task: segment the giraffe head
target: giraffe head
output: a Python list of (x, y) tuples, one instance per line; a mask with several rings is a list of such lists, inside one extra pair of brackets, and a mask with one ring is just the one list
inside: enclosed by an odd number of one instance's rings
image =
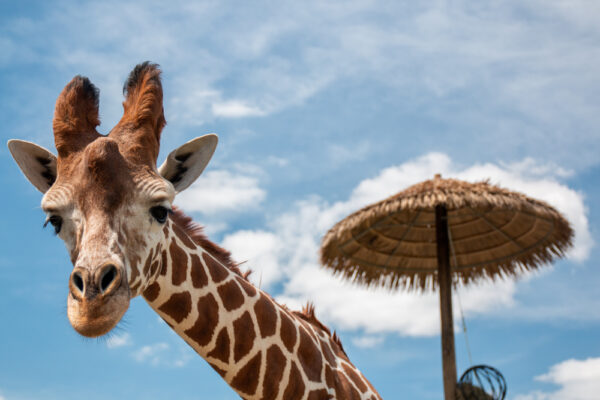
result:
[(105, 334), (117, 324), (128, 308), (130, 300), (151, 284), (159, 272), (160, 249), (165, 247), (165, 228), (175, 195), (186, 188), (201, 174), (216, 148), (217, 135), (207, 135), (188, 142), (171, 153), (159, 169), (156, 164), (161, 132), (165, 124), (162, 101), (162, 88), (158, 66), (147, 62), (135, 67), (125, 84), (124, 114), (119, 123), (105, 136), (98, 133), (98, 89), (86, 78), (77, 75), (64, 89), (57, 99), (53, 122), (54, 138), (58, 156), (33, 143), (16, 140), (9, 141), (8, 146), (15, 160), (28, 180), (43, 193), (42, 208), (47, 215), (47, 222), (65, 243), (74, 267), (69, 279), (68, 317), (75, 330), (84, 336), (93, 337)]

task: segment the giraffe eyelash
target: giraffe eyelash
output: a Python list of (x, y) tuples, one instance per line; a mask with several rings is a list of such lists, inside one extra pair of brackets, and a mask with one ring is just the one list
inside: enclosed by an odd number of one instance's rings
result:
[(49, 223), (53, 226), (54, 230), (54, 234), (57, 235), (60, 231), (61, 230), (63, 221), (61, 217), (57, 215), (51, 215), (46, 218), (46, 219), (43, 225), (44, 229), (48, 224)]
[(164, 224), (169, 216), (173, 214), (173, 210), (171, 208), (160, 205), (150, 208), (150, 213), (155, 220), (162, 224)]

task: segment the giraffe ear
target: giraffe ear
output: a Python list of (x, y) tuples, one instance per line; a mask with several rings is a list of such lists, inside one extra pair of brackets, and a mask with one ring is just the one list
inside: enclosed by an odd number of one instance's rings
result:
[(8, 147), (14, 159), (25, 176), (40, 192), (45, 193), (52, 185), (56, 179), (56, 157), (48, 150), (31, 142), (13, 139), (8, 141)]
[(218, 142), (218, 138), (216, 134), (209, 134), (194, 139), (186, 143), (170, 153), (165, 161), (159, 169), (159, 173), (173, 184), (177, 194), (190, 186), (201, 174), (210, 160), (216, 148)]

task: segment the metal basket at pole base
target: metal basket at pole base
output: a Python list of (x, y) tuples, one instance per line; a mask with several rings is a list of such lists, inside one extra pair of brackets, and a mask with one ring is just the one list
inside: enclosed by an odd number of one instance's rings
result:
[(470, 368), (463, 374), (457, 384), (456, 391), (456, 400), (504, 400), (506, 395), (507, 386), (503, 375), (496, 369), (490, 366), (482, 365), (478, 365)]

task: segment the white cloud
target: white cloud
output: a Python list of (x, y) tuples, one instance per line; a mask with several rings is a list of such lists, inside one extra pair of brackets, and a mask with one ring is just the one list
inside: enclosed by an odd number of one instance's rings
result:
[[(589, 165), (596, 163), (598, 114), (595, 99), (600, 81), (595, 73), (599, 51), (594, 41), (580, 39), (598, 37), (600, 8), (585, 1), (515, 2), (486, 3), (472, 8), (469, 2), (415, 4), (398, 2), (381, 6), (369, 0), (344, 2), (344, 7), (313, 1), (282, 5), (273, 3), (242, 7), (224, 2), (205, 3), (199, 6), (176, 0), (168, 7), (157, 1), (143, 4), (111, 0), (100, 3), (77, 4), (61, 3), (38, 18), (22, 18), (9, 22), (2, 43), (8, 50), (0, 62), (21, 65), (37, 60), (63, 74), (85, 73), (109, 96), (102, 98), (101, 113), (115, 123), (121, 113), (121, 99), (116, 96), (132, 60), (144, 60), (150, 53), (165, 69), (165, 111), (170, 124), (199, 125), (216, 118), (267, 115), (302, 103), (336, 82), (377, 83), (398, 89), (400, 102), (424, 111), (424, 115), (468, 136), (461, 143), (477, 143), (485, 147), (491, 143), (511, 154), (515, 148), (533, 148), (541, 154)], [(40, 84), (23, 89), (25, 98), (37, 98)], [(80, 15), (102, 16), (90, 21)], [(120, 13), (108, 12), (118, 7)]]
[[(284, 293), (276, 297), (278, 301), (298, 309), (308, 300), (316, 304), (317, 316), (338, 329), (363, 331), (369, 334), (396, 332), (408, 336), (431, 336), (437, 334), (440, 328), (439, 303), (438, 294), (433, 292), (423, 293), (392, 292), (382, 289), (364, 288), (331, 276), (330, 272), (320, 267), (315, 261), (306, 256), (299, 265), (292, 263), (288, 273), (289, 278), (284, 285)], [(515, 283), (511, 281), (487, 283), (481, 285), (460, 289), (464, 314), (472, 315), (512, 306), (514, 302)]]
[(251, 116), (260, 116), (265, 114), (265, 112), (256, 107), (249, 105), (242, 101), (236, 100), (229, 100), (231, 101), (217, 102), (212, 104), (212, 111), (215, 116), (222, 117), (226, 117), (235, 118)]
[(242, 269), (247, 268), (252, 270), (251, 280), (263, 289), (267, 289), (271, 284), (279, 280), (281, 276), (281, 272), (278, 262), (277, 255), (282, 247), (282, 243), (277, 236), (270, 232), (262, 231), (254, 231), (242, 230), (229, 235), (225, 236), (222, 242), (223, 247), (231, 251), (233, 258), (238, 262), (243, 262)]
[(590, 358), (583, 360), (572, 359), (564, 361), (551, 367), (548, 373), (536, 377), (535, 380), (560, 386), (558, 390), (550, 392), (540, 391), (536, 391), (526, 394), (516, 396), (514, 400), (593, 400), (597, 399), (600, 392), (600, 358)]
[(384, 341), (384, 337), (382, 336), (360, 336), (362, 337), (357, 337), (352, 339), (352, 343), (356, 346), (362, 348), (372, 348), (381, 345)]
[(135, 360), (141, 363), (148, 363), (154, 366), (158, 365), (161, 361), (161, 358), (170, 347), (167, 343), (161, 342), (150, 345), (147, 345), (142, 347), (135, 351), (132, 355)]
[[(318, 317), (338, 328), (361, 331), (371, 335), (394, 332), (404, 335), (417, 336), (435, 335), (439, 330), (438, 298), (436, 293), (421, 294), (362, 288), (332, 276), (330, 272), (319, 266), (318, 258), (320, 239), (331, 226), (358, 208), (391, 195), (414, 183), (431, 178), (437, 173), (472, 181), (490, 178), (494, 183), (545, 200), (567, 216), (571, 220), (576, 233), (575, 246), (568, 256), (575, 260), (583, 260), (588, 257), (592, 244), (582, 195), (572, 190), (552, 177), (540, 176), (537, 172), (546, 170), (543, 165), (529, 161), (527, 163), (536, 174), (525, 174), (521, 163), (516, 167), (485, 164), (466, 167), (457, 166), (446, 154), (431, 153), (399, 165), (384, 169), (376, 177), (360, 182), (347, 200), (331, 204), (315, 196), (297, 202), (293, 209), (270, 222), (270, 230), (233, 232), (225, 240), (234, 250), (234, 256), (244, 254), (255, 263), (251, 268), (262, 271), (262, 280), (271, 284), (281, 282), (283, 289), (276, 299), (294, 308), (300, 308), (307, 300), (316, 303)], [(511, 280), (496, 282), (490, 282), (466, 288), (459, 288), (464, 312), (468, 316), (504, 310), (515, 306), (516, 283)], [(395, 313), (390, 319), (390, 310)]]
[(153, 365), (158, 365), (160, 361), (160, 354), (164, 352), (169, 349), (169, 344), (161, 342), (141, 347), (132, 354), (134, 359), (138, 362), (143, 363), (149, 363)]
[(118, 334), (113, 335), (107, 340), (106, 344), (109, 349), (121, 347), (131, 345), (132, 343), (131, 337), (129, 333), (124, 333), (120, 335)]
[[(157, 367), (159, 366), (164, 367), (177, 368), (185, 366), (194, 356), (194, 351), (188, 346), (180, 342), (178, 337), (173, 332), (173, 339), (177, 341), (177, 344), (173, 345), (165, 342), (159, 342), (149, 345), (142, 346), (131, 354), (134, 360), (140, 363), (148, 364)], [(164, 323), (162, 320), (158, 322)]]
[(259, 182), (256, 176), (243, 173), (233, 172), (225, 170), (213, 170), (205, 173), (190, 187), (177, 196), (176, 203), (184, 210), (188, 212), (199, 212), (203, 214), (212, 215), (219, 213), (245, 211), (256, 207), (263, 201), (266, 195), (265, 191), (259, 186)]

